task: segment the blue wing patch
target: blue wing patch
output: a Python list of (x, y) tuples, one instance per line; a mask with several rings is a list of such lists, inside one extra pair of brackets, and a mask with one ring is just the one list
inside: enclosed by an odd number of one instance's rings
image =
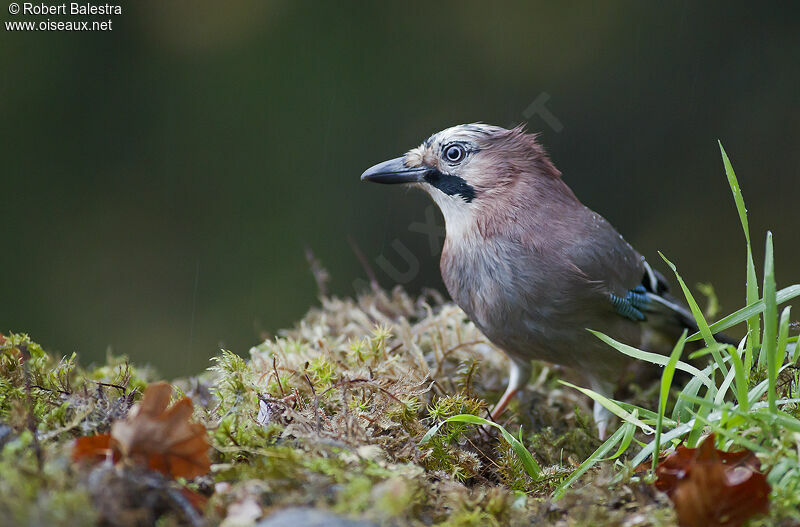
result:
[(623, 297), (611, 294), (610, 299), (612, 305), (618, 314), (637, 322), (643, 321), (647, 318), (643, 312), (649, 303), (647, 291), (643, 285), (639, 285), (631, 290)]

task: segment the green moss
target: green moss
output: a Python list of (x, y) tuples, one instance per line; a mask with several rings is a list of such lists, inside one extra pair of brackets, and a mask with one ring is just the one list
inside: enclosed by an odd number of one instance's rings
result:
[(364, 513), (370, 505), (371, 493), (374, 484), (370, 478), (363, 476), (354, 476), (343, 486), (333, 510), (345, 513)]
[(316, 388), (324, 390), (324, 389), (329, 388), (334, 381), (336, 373), (336, 366), (321, 356), (316, 358), (309, 363), (308, 370), (311, 375), (311, 380)]
[[(457, 308), (434, 297), (412, 298), (398, 288), (391, 292), (375, 291), (355, 299), (324, 298), (296, 327), (252, 348), (248, 359), (227, 350), (220, 351), (207, 371), (192, 379), (177, 382), (178, 392), (193, 397), (196, 419), (207, 427), (214, 465), (209, 476), (192, 482), (190, 487), (203, 493), (217, 489), (204, 511), (210, 524), (221, 521), (236, 503), (250, 500), (265, 513), (290, 505), (321, 507), (381, 524), (412, 525), (528, 525), (532, 522), (564, 521), (566, 525), (618, 525), (639, 512), (670, 522), (668, 503), (647, 496), (621, 510), (613, 496), (633, 492), (626, 481), (610, 488), (599, 471), (592, 471), (556, 507), (546, 499), (553, 487), (598, 445), (585, 402), (557, 386), (555, 373), (536, 366), (537, 387), (507, 413), (506, 427), (516, 435), (524, 423), (523, 441), (546, 470), (545, 481), (532, 482), (507, 444), (494, 434), (470, 425), (447, 423), (423, 449), (418, 442), (430, 427), (458, 413), (483, 415), (505, 386), (508, 365)], [(154, 374), (129, 365), (124, 358), (108, 357), (106, 364), (84, 369), (75, 355), (58, 360), (49, 356), (25, 335), (10, 335), (0, 347), (0, 421), (12, 430), (0, 457), (0, 511), (21, 523), (69, 524), (72, 517), (87, 525), (136, 508), (147, 495), (150, 518), (160, 525), (182, 525), (187, 520), (170, 500), (163, 482), (145, 482), (148, 477), (74, 465), (70, 459), (70, 441), (76, 436), (107, 432), (113, 419), (122, 418)], [(38, 433), (43, 466), (41, 473), (29, 428), (32, 421)], [(31, 358), (24, 364), (18, 359), (22, 346)], [(602, 489), (602, 498), (591, 497)]]
[(61, 526), (94, 524), (97, 520), (97, 515), (92, 505), (88, 490), (84, 487), (75, 485), (74, 477), (70, 473), (68, 462), (58, 453), (59, 447), (36, 447), (31, 432), (25, 431), (15, 438), (7, 442), (0, 453), (0, 517), (5, 524), (18, 525), (48, 525)]
[[(422, 450), (416, 445), (432, 424), (459, 413), (486, 414), (489, 399), (502, 390), (506, 366), (501, 356), (488, 348), (480, 334), (455, 307), (430, 302), (430, 298), (412, 299), (399, 290), (374, 293), (354, 300), (324, 299), (322, 308), (314, 310), (293, 330), (250, 349), (250, 361), (224, 349), (213, 360), (209, 371), (190, 381), (177, 382), (178, 392), (194, 398), (196, 419), (208, 427), (214, 465), (210, 483), (229, 485), (228, 490), (214, 495), (206, 510), (211, 522), (222, 520), (228, 507), (248, 496), (266, 511), (289, 505), (310, 505), (383, 522), (416, 525), (512, 525), (525, 522), (542, 504), (514, 491), (537, 492), (504, 443), (472, 426), (449, 424)], [(77, 467), (69, 460), (71, 438), (108, 431), (111, 421), (123, 417), (149, 380), (155, 379), (151, 372), (130, 366), (124, 358), (108, 357), (106, 364), (84, 369), (75, 355), (55, 360), (25, 335), (9, 335), (0, 349), (0, 419), (11, 426), (13, 438), (3, 449), (2, 468), (11, 501), (3, 505), (10, 516), (23, 522), (42, 517), (57, 525), (63, 518), (79, 518), (89, 524), (138, 504), (143, 492), (139, 475), (132, 482), (106, 471)], [(170, 526), (185, 521), (157, 484), (150, 502), (161, 504), (150, 512), (153, 521)], [(44, 471), (52, 481), (42, 483), (29, 429), (32, 421), (38, 431)], [(562, 449), (570, 441), (547, 435), (529, 436), (540, 449)], [(109, 492), (128, 493), (112, 510), (105, 505)], [(20, 362), (20, 346), (30, 358)]]

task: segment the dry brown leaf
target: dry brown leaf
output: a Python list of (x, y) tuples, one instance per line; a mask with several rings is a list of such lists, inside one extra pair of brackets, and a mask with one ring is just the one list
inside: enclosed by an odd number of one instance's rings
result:
[(680, 446), (657, 466), (655, 487), (668, 494), (674, 505), (680, 525), (684, 527), (738, 527), (755, 514), (768, 512), (768, 497), (770, 490), (765, 475), (757, 471), (761, 463), (750, 450), (732, 453), (723, 452), (714, 447), (714, 435), (709, 435), (698, 448), (693, 449)]
[(148, 385), (140, 402), (132, 408), (125, 420), (115, 422), (112, 426), (111, 433), (77, 438), (72, 453), (73, 460), (101, 461), (111, 456), (114, 463), (121, 461), (146, 467), (172, 477), (192, 478), (207, 473), (210, 467), (206, 430), (203, 425), (188, 422), (193, 412), (193, 404), (187, 396), (167, 408), (173, 388), (168, 383), (160, 382)]
[(125, 420), (113, 423), (111, 431), (112, 446), (122, 454), (123, 460), (148, 467), (173, 477), (191, 478), (207, 473), (210, 467), (206, 429), (200, 424), (194, 424), (189, 422), (193, 412), (193, 406), (190, 398), (184, 398), (167, 408), (172, 391), (171, 387), (168, 383), (161, 382), (148, 385), (140, 402), (132, 408)]

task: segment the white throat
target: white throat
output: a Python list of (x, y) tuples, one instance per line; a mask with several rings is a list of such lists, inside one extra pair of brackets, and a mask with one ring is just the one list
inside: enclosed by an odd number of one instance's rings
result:
[(446, 233), (449, 238), (461, 238), (471, 233), (475, 227), (474, 208), (470, 206), (458, 195), (448, 195), (441, 192), (437, 189), (431, 189), (429, 193), (434, 201), (440, 209), (444, 217), (446, 226)]

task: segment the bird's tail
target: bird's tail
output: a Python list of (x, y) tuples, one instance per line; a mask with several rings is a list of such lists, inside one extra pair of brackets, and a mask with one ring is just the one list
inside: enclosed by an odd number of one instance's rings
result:
[[(645, 310), (648, 321), (654, 326), (664, 325), (663, 329), (669, 332), (677, 330), (681, 332), (687, 328), (690, 334), (698, 332), (700, 328), (690, 310), (679, 301), (669, 294), (669, 288), (665, 278), (659, 272), (652, 269), (647, 262), (643, 261), (645, 268), (645, 275), (641, 284), (646, 291), (648, 301)], [(716, 342), (734, 345), (739, 345), (738, 341), (721, 332), (714, 335)]]
[[(665, 293), (660, 295), (648, 292), (651, 307), (648, 311), (648, 319), (657, 314), (664, 318), (664, 322), (671, 326), (677, 325), (679, 330), (688, 329), (690, 335), (699, 331), (699, 327), (693, 315), (689, 310), (670, 295)], [(722, 343), (734, 345), (739, 345), (738, 341), (721, 332), (714, 334), (715, 341)]]

